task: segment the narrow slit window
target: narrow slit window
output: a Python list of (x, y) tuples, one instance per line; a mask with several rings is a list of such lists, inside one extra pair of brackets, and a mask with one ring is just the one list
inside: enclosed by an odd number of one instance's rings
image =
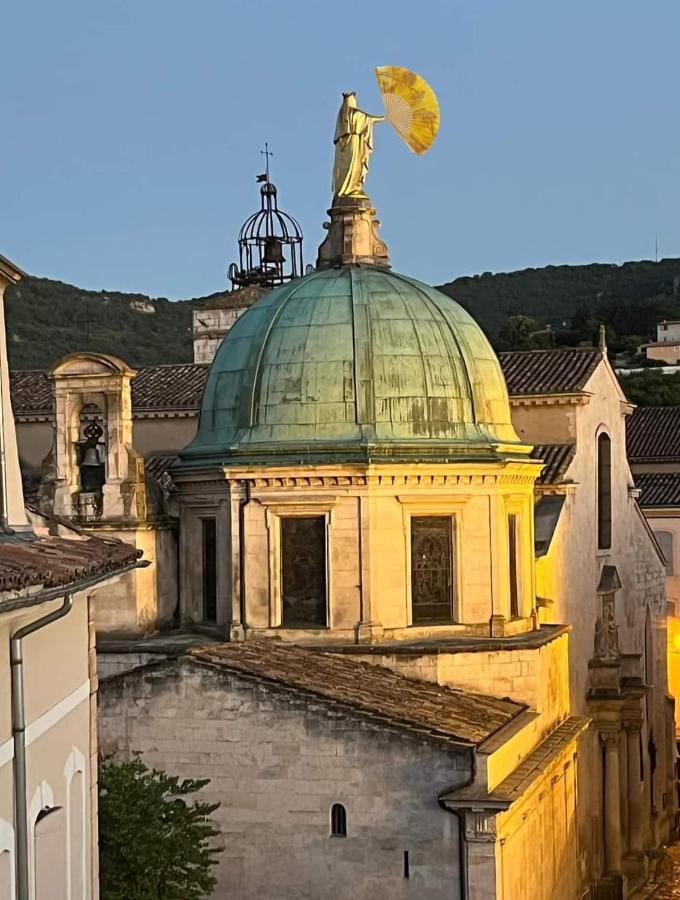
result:
[(331, 837), (347, 837), (347, 819), (346, 808), (341, 804), (337, 803), (332, 805), (331, 810)]
[(326, 521), (324, 516), (301, 517), (285, 517), (281, 519), (281, 567), (282, 623), (284, 627), (297, 628), (321, 628), (327, 625), (326, 542)]
[(611, 549), (612, 525), (611, 465), (611, 440), (607, 434), (602, 434), (598, 437), (597, 468), (597, 531), (598, 549)]
[(202, 567), (203, 589), (203, 617), (205, 622), (216, 622), (217, 616), (217, 588), (216, 565), (216, 520), (212, 518), (202, 519)]
[(413, 516), (411, 520), (411, 588), (412, 620), (413, 624), (426, 624), (449, 623), (454, 621), (455, 580), (454, 575), (453, 539), (454, 519), (449, 516)]
[(520, 597), (519, 576), (520, 569), (518, 555), (519, 548), (518, 531), (518, 517), (515, 513), (508, 516), (508, 542), (509, 564), (510, 604), (510, 618), (519, 618), (520, 614), (520, 605), (519, 601)]

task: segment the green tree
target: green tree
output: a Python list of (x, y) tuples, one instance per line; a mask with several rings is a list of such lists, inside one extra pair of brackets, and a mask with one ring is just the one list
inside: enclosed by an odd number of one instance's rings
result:
[(666, 375), (661, 372), (652, 369), (620, 377), (620, 382), (626, 395), (631, 402), (641, 406), (671, 406), (680, 405), (680, 374)]
[(499, 350), (519, 350), (542, 349), (553, 346), (553, 339), (551, 331), (542, 326), (536, 319), (522, 315), (512, 315), (507, 318), (499, 330), (496, 343)]
[(128, 762), (119, 762), (109, 759), (101, 761), (99, 771), (99, 811), (100, 891), (102, 900), (200, 900), (210, 895), (216, 883), (211, 871), (221, 850), (210, 843), (218, 834), (211, 825), (210, 816), (220, 805), (182, 799), (204, 788), (210, 780), (178, 779), (158, 770), (149, 770), (138, 757)]

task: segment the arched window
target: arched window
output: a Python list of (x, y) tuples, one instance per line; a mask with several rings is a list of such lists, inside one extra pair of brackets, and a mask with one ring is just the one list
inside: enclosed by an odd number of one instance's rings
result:
[(597, 535), (598, 549), (611, 549), (612, 521), (611, 470), (611, 440), (607, 434), (603, 433), (598, 436), (597, 451)]
[(331, 837), (347, 837), (347, 817), (345, 808), (342, 804), (336, 803), (331, 806)]

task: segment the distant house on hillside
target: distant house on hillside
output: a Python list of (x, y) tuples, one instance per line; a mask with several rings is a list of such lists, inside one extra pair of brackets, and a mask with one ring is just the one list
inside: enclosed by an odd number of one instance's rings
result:
[(665, 320), (657, 325), (657, 341), (643, 345), (646, 352), (647, 359), (664, 362), (673, 365), (680, 363), (680, 320)]

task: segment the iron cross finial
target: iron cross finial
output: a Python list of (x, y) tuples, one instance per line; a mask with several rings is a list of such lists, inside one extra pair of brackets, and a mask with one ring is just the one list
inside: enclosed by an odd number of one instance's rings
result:
[(264, 150), (260, 150), (261, 155), (264, 155), (266, 160), (266, 171), (267, 181), (269, 181), (269, 158), (273, 156), (273, 152), (269, 151), (268, 147), (268, 143), (266, 140), (265, 143)]

